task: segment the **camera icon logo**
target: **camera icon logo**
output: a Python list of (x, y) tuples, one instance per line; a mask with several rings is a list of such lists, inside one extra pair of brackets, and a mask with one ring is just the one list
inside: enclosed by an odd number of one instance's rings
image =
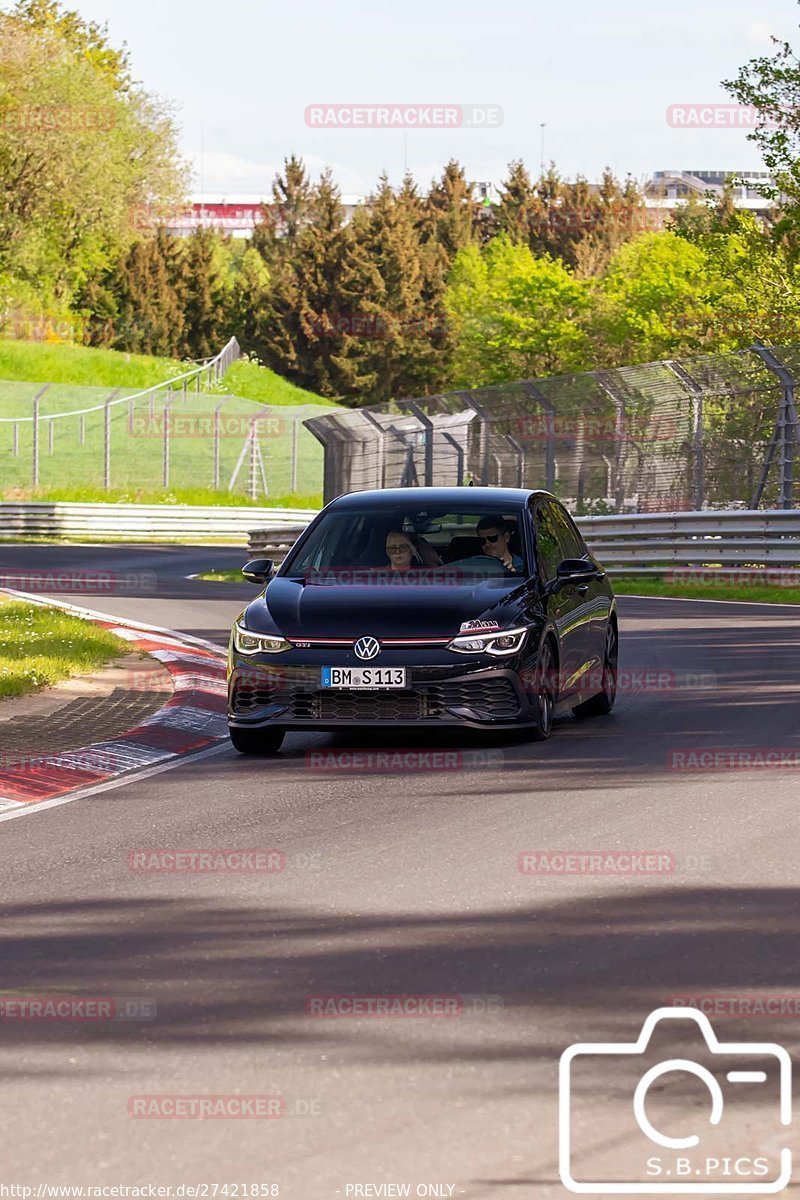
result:
[[(663, 1007), (650, 1012), (635, 1043), (576, 1043), (562, 1053), (559, 1068), (559, 1171), (563, 1185), (578, 1194), (776, 1194), (789, 1185), (792, 1172), (791, 1149), (771, 1143), (771, 1154), (763, 1154), (752, 1143), (752, 1129), (765, 1121), (766, 1102), (775, 1099), (768, 1133), (791, 1124), (791, 1059), (785, 1048), (775, 1043), (720, 1042), (704, 1012), (684, 1007)], [(663, 1055), (664, 1042), (677, 1034), (685, 1042), (687, 1027), (691, 1034), (693, 1057)], [(626, 1130), (617, 1119), (617, 1103), (621, 1117), (633, 1116)], [(602, 1136), (602, 1121), (613, 1121), (608, 1138)], [(674, 1022), (683, 1022), (678, 1033)]]

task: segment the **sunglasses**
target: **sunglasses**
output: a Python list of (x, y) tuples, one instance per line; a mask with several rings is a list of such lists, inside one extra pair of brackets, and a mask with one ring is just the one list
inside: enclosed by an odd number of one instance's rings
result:
[(406, 543), (398, 545), (387, 545), (386, 549), (389, 554), (401, 553), (413, 551), (413, 547)]
[(493, 544), (497, 543), (502, 535), (500, 534), (493, 534), (491, 535), (483, 535), (480, 539), (482, 543), (489, 543)]

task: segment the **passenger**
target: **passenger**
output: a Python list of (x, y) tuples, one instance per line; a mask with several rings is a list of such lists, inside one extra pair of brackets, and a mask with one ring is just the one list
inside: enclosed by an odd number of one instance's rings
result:
[(424, 538), (395, 530), (388, 533), (386, 540), (386, 552), (391, 570), (406, 570), (420, 566), (437, 567), (442, 565), (442, 560), (430, 544)]
[(479, 521), (476, 532), (482, 544), (482, 553), (498, 559), (508, 571), (521, 573), (524, 565), (522, 557), (511, 553), (509, 546), (512, 531), (503, 517), (486, 516)]
[(420, 565), (422, 561), (416, 549), (410, 536), (400, 531), (389, 531), (386, 540), (386, 553), (391, 570), (406, 571)]

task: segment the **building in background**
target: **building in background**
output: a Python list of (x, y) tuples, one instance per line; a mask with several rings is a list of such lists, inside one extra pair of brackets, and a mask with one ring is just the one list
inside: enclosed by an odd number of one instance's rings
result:
[[(272, 199), (258, 194), (204, 194), (191, 196), (189, 208), (169, 219), (167, 226), (168, 232), (185, 237), (199, 227), (211, 228), (236, 238), (250, 238), (255, 226), (263, 220), (263, 210), (274, 211), (275, 207)], [(351, 219), (357, 207), (364, 202), (362, 196), (342, 195), (341, 200), (347, 220)]]
[(653, 177), (644, 183), (643, 190), (646, 208), (654, 217), (654, 227), (661, 224), (693, 198), (702, 201), (715, 202), (723, 196), (726, 185), (730, 185), (733, 202), (736, 208), (751, 211), (764, 220), (772, 206), (772, 202), (760, 194), (758, 186), (770, 185), (773, 179), (768, 172), (756, 171), (681, 170), (654, 171)]
[[(727, 181), (732, 181), (733, 201), (737, 208), (748, 210), (763, 218), (767, 215), (772, 203), (758, 192), (757, 186), (771, 183), (769, 172), (745, 172), (710, 170), (664, 170), (654, 172), (652, 178), (640, 184), (648, 214), (648, 226), (659, 228), (692, 197), (713, 201), (722, 197)], [(236, 238), (249, 238), (254, 228), (263, 218), (263, 210), (273, 211), (275, 207), (271, 198), (256, 194), (205, 194), (191, 196), (188, 208), (167, 222), (168, 231), (183, 237), (200, 227), (211, 228)], [(477, 181), (472, 184), (476, 199), (482, 207), (489, 208), (500, 203), (500, 190), (493, 182)], [(348, 222), (359, 206), (365, 204), (365, 197), (351, 194), (342, 196), (341, 200)], [(589, 185), (596, 189), (600, 184)]]

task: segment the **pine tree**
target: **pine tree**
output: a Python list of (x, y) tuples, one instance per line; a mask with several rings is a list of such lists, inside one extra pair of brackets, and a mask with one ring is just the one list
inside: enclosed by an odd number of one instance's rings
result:
[(297, 232), (292, 255), (280, 256), (273, 281), (269, 318), (262, 327), (259, 354), (262, 360), (303, 387), (312, 388), (326, 395), (364, 403), (376, 381), (361, 367), (364, 322), (374, 321), (379, 308), (370, 298), (381, 289), (378, 274), (350, 227), (346, 226), (339, 192), (329, 172), (325, 172), (314, 190), (306, 224)]
[(439, 182), (433, 182), (426, 198), (426, 206), (432, 220), (435, 239), (444, 250), (449, 266), (453, 262), (458, 251), (476, 240), (479, 220), (479, 207), (473, 195), (472, 185), (468, 183), (463, 169), (457, 161), (450, 159)]
[(182, 348), (183, 355), (189, 359), (209, 358), (222, 347), (226, 325), (226, 283), (223, 266), (224, 251), (218, 234), (207, 228), (197, 228), (185, 241), (185, 263), (186, 271), (183, 287), (184, 334)]
[(272, 187), (273, 202), (271, 206), (262, 205), (262, 220), (254, 229), (252, 245), (261, 255), (269, 268), (274, 267), (277, 256), (287, 257), (292, 254), (299, 233), (307, 224), (310, 217), (313, 194), (313, 187), (302, 160), (293, 156), (284, 160), (283, 174), (275, 177)]
[(164, 241), (154, 237), (134, 243), (120, 263), (109, 284), (115, 296), (118, 316), (111, 343), (114, 348), (156, 355), (172, 356), (179, 352), (183, 333), (183, 316), (182, 307), (171, 277), (171, 264), (164, 252)]
[(410, 180), (406, 180), (400, 195), (396, 197), (385, 174), (380, 179), (378, 191), (353, 221), (352, 233), (376, 270), (378, 287), (373, 298), (379, 311), (379, 325), (369, 337), (364, 339), (362, 363), (376, 379), (369, 399), (377, 401), (417, 394), (426, 388), (438, 355), (433, 340), (437, 334), (438, 315), (426, 303), (421, 241), (418, 222), (419, 212), (418, 200)]
[(501, 186), (500, 192), (501, 196), (500, 203), (494, 210), (492, 221), (494, 232), (505, 232), (512, 241), (527, 243), (530, 237), (532, 219), (536, 206), (536, 198), (534, 188), (529, 175), (522, 161), (516, 160), (510, 164), (508, 177)]

